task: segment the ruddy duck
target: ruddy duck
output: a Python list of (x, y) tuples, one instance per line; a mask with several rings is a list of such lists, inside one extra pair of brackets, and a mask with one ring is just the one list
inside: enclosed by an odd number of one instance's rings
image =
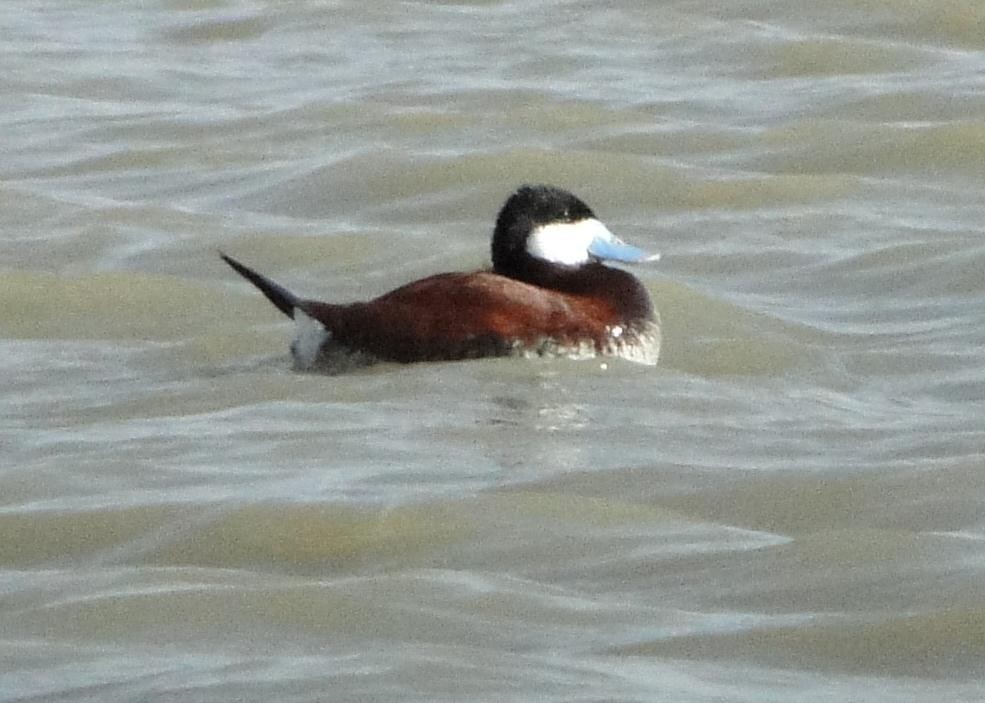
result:
[(642, 283), (628, 272), (601, 264), (605, 260), (634, 263), (659, 259), (617, 239), (582, 200), (562, 188), (537, 185), (521, 187), (506, 200), (498, 215), (492, 241), (492, 270), (463, 273), (444, 273), (417, 280), (367, 302), (332, 304), (299, 298), (276, 283), (221, 252), (221, 257), (297, 324), (297, 336), (291, 346), (296, 369), (338, 371), (350, 366), (382, 361), (405, 362), (458, 360), (494, 356), (551, 356), (581, 358), (610, 355), (649, 365), (657, 364), (661, 338), (659, 318)]

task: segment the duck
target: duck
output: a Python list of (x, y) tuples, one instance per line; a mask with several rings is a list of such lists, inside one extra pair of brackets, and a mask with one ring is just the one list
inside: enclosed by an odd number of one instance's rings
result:
[(644, 284), (629, 272), (608, 263), (639, 264), (660, 258), (615, 237), (584, 201), (563, 188), (550, 185), (523, 185), (509, 195), (496, 217), (491, 246), (492, 268), (477, 271), (440, 273), (411, 282), (364, 302), (332, 303), (303, 298), (223, 252), (218, 253), (229, 266), (258, 289), (282, 313), (295, 321), (295, 336), (290, 348), (296, 370), (335, 372), (379, 362), (439, 362), (494, 357), (620, 358), (646, 365), (657, 364), (661, 342), (661, 321)]

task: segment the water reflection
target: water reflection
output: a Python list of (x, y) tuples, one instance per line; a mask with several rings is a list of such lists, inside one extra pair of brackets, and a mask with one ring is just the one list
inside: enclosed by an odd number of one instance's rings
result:
[(478, 433), (486, 455), (507, 469), (534, 468), (556, 471), (585, 467), (587, 460), (584, 439), (580, 436), (592, 423), (592, 411), (583, 401), (574, 398), (572, 389), (558, 377), (558, 372), (539, 373), (531, 385), (519, 388), (515, 393), (504, 393), (491, 397), (487, 406), (489, 414), (484, 422), (489, 431)]

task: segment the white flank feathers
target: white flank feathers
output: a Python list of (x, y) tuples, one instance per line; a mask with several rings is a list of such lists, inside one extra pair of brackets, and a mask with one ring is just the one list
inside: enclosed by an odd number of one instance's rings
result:
[(291, 345), (292, 354), (297, 368), (302, 370), (312, 368), (317, 361), (324, 342), (330, 337), (329, 333), (321, 323), (308, 315), (299, 308), (294, 308), (295, 337)]

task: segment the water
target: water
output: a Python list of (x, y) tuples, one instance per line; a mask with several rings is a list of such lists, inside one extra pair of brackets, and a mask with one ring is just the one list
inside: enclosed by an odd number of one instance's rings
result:
[[(284, 3), (177, 0), (140, 3), (8, 1), (0, 10), (0, 538), (0, 699), (60, 701), (396, 700), (975, 701), (985, 698), (985, 471), (985, 274), (985, 166), (985, 10), (975, 1), (657, 3)], [(291, 326), (215, 256), (224, 249), (305, 295), (338, 301), (366, 298), (428, 273), (485, 266), (494, 213), (516, 184), (545, 181), (573, 189), (623, 238), (665, 255), (658, 264), (638, 269), (665, 320), (662, 364), (498, 360), (377, 368), (339, 377), (293, 374), (286, 348)]]

